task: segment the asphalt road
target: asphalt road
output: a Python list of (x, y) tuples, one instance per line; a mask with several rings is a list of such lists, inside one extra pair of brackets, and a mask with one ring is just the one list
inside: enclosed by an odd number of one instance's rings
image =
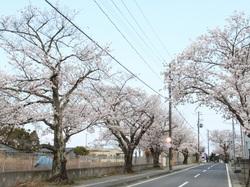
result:
[(177, 172), (147, 180), (128, 185), (127, 187), (231, 187), (231, 183), (229, 182), (228, 181), (228, 175), (226, 167), (226, 165), (222, 163), (218, 163), (216, 164), (213, 163), (209, 164), (205, 164), (189, 169), (187, 169)]

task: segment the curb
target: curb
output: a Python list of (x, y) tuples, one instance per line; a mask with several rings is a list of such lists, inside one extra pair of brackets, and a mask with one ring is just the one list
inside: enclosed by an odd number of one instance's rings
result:
[(109, 186), (107, 187), (112, 187), (125, 185), (129, 185), (129, 184), (143, 180), (152, 178), (161, 176), (172, 173), (182, 170), (197, 166), (199, 166), (198, 163), (197, 165), (193, 165), (181, 168), (175, 169), (171, 171), (160, 171), (156, 173), (148, 174), (146, 176), (142, 176), (134, 177), (136, 178), (132, 180), (128, 178), (123, 181), (120, 181), (122, 180), (116, 182)]
[(129, 178), (122, 179), (117, 181), (108, 182), (104, 185), (107, 187), (112, 187), (123, 186), (127, 185), (140, 181), (152, 178), (161, 176), (179, 171), (190, 168), (195, 167), (200, 165), (196, 164), (194, 165), (193, 165), (181, 168), (175, 169), (171, 171), (161, 171), (150, 174), (151, 173), (147, 174), (146, 174), (142, 176), (136, 176)]
[(244, 187), (244, 185), (240, 183), (239, 179), (238, 178), (235, 173), (234, 173), (230, 164), (229, 163), (228, 168), (230, 177), (232, 185), (232, 187)]

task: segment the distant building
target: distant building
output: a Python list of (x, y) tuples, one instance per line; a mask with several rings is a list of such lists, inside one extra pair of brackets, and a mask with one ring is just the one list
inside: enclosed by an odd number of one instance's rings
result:
[(118, 157), (123, 158), (123, 153), (122, 151), (118, 149), (113, 149), (101, 148), (99, 149), (90, 149), (89, 152), (89, 156), (97, 156), (101, 158), (110, 158), (114, 157), (112, 158)]
[(0, 143), (0, 153), (4, 154), (8, 154), (9, 155), (14, 154), (20, 152), (20, 151), (10, 146)]

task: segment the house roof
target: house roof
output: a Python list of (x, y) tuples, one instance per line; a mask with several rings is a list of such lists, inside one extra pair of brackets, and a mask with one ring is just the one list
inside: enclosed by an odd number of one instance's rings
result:
[(0, 143), (0, 152), (20, 152), (18, 150), (7, 145)]

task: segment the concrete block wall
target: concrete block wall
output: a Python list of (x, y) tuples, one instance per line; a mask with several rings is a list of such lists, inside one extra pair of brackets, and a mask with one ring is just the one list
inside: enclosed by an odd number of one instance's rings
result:
[[(51, 171), (49, 170), (42, 170), (40, 171), (16, 171), (6, 172), (0, 173), (0, 187), (10, 187), (14, 186), (19, 183), (29, 181), (40, 180), (44, 180), (48, 179), (51, 175)], [(99, 177), (107, 175), (118, 174), (122, 174), (123, 172), (123, 166), (112, 166), (108, 167), (98, 167), (88, 168), (72, 169), (68, 169), (68, 174), (70, 178), (74, 180), (77, 179), (91, 177)], [(138, 171), (150, 168), (154, 167), (153, 166), (152, 164), (145, 164), (143, 165), (136, 165), (133, 167), (134, 171)]]

